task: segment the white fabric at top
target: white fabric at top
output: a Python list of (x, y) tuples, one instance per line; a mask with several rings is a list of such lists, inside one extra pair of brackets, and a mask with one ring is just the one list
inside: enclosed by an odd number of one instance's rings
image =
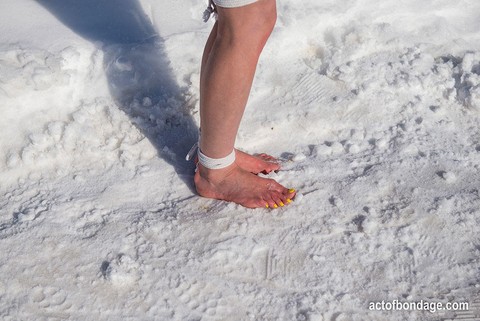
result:
[(216, 5), (220, 7), (231, 8), (244, 6), (258, 1), (259, 0), (213, 0), (213, 1)]

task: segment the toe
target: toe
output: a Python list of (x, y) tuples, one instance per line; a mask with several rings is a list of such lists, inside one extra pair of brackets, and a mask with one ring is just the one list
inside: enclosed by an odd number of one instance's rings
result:
[(264, 153), (262, 153), (254, 155), (256, 156), (263, 159), (264, 160), (266, 160), (271, 161), (276, 159), (272, 156)]
[(284, 188), (280, 195), (280, 200), (285, 204), (283, 205), (287, 205), (293, 202), (294, 199), (296, 194), (296, 191), (293, 189)]
[(275, 203), (278, 207), (284, 207), (286, 202), (286, 197), (285, 199), (283, 198), (281, 193), (274, 193), (272, 196), (272, 198)]
[(262, 171), (261, 173), (266, 175), (274, 171), (277, 172), (280, 168), (281, 167), (275, 164), (273, 164), (269, 166), (263, 170)]
[(261, 208), (265, 208), (270, 209), (272, 204), (266, 200), (262, 198), (258, 203), (258, 207)]
[(272, 163), (273, 164), (278, 165), (278, 160), (274, 157), (270, 155), (263, 153), (259, 154), (255, 154), (254, 156), (255, 156), (266, 162)]
[(294, 189), (289, 188), (291, 189), (287, 189), (286, 194), (284, 192), (284, 195), (286, 195), (288, 199), (293, 200), (293, 199), (296, 195), (296, 190)]
[(267, 205), (268, 203), (268, 208), (272, 209), (277, 208), (278, 208), (278, 206), (274, 199), (270, 196), (272, 195), (267, 195), (264, 197), (264, 201)]

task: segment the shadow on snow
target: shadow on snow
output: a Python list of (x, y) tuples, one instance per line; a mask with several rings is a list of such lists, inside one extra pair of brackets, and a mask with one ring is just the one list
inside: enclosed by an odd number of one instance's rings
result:
[(118, 106), (129, 116), (131, 120), (156, 148), (159, 155), (173, 166), (177, 173), (190, 188), (194, 189), (192, 177), (194, 165), (185, 161), (185, 156), (191, 145), (198, 140), (198, 129), (190, 113), (191, 104), (186, 97), (185, 90), (179, 87), (175, 80), (164, 47), (164, 42), (151, 23), (137, 0), (36, 0), (73, 31), (97, 45), (104, 53), (104, 66), (111, 94)]

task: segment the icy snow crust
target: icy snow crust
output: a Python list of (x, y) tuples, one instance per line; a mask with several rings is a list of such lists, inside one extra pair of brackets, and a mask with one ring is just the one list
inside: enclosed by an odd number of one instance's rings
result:
[(7, 0), (0, 3), (0, 204), (0, 317), (5, 320), (444, 320), (461, 315), (453, 312), (369, 311), (368, 302), (386, 300), (468, 301), (473, 307), (480, 291), (479, 185), (480, 145), (480, 1), (279, 0), (277, 26), (261, 58), (248, 107), (236, 146), (250, 152), (266, 152), (282, 158), (284, 170), (272, 176), (287, 187), (295, 187), (300, 193), (293, 205), (277, 210), (250, 210), (231, 204), (197, 197), (192, 184), (193, 165), (184, 161), (185, 154), (197, 138), (199, 66), (203, 47), (212, 24), (200, 22), (205, 3), (194, 0), (179, 1)]

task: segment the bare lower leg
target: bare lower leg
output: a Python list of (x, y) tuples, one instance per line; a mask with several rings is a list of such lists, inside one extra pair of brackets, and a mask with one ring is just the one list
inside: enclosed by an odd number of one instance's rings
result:
[(203, 152), (214, 159), (224, 157), (232, 151), (238, 129), (248, 98), (253, 79), (260, 50), (252, 51), (248, 31), (237, 27), (233, 21), (239, 20), (231, 11), (239, 11), (243, 8), (227, 9), (219, 8), (219, 20), (216, 25), (217, 33), (211, 45), (210, 54), (206, 57), (202, 74), (200, 93), (200, 105), (202, 136), (200, 146)]
[[(202, 136), (200, 147), (203, 153), (212, 158), (221, 158), (231, 153), (249, 94), (259, 56), (273, 26), (263, 15), (265, 11), (270, 12), (275, 9), (275, 0), (261, 0), (251, 5), (233, 9), (218, 8), (219, 19), (206, 47), (202, 68), (200, 96), (200, 104)], [(236, 202), (247, 207), (282, 206), (288, 202), (294, 196), (294, 192), (289, 190), (272, 180), (265, 179), (252, 175), (234, 163), (225, 169), (211, 170), (200, 164), (195, 179), (197, 190), (202, 196)]]
[[(245, 170), (255, 174), (262, 173), (269, 173), (280, 169), (280, 165), (275, 158), (269, 155), (265, 154), (251, 155), (245, 152), (236, 149), (236, 162), (238, 166)], [(207, 40), (203, 54), (201, 66), (201, 88), (205, 88), (204, 84), (206, 80), (204, 76), (209, 74), (206, 70), (206, 65), (208, 61), (217, 36), (218, 30), (218, 22), (216, 22)]]

